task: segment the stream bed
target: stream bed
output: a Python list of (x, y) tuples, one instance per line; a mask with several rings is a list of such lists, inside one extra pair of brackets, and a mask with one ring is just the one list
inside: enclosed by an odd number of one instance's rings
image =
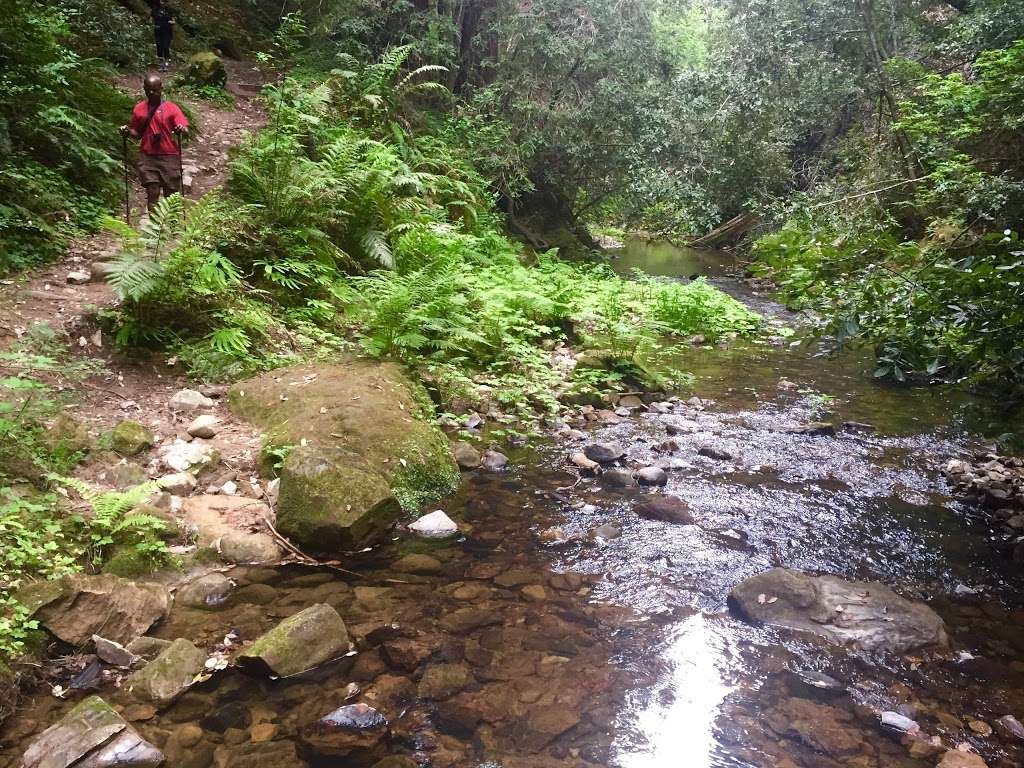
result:
[[(208, 649), (232, 632), (245, 642), (313, 603), (329, 603), (343, 616), (359, 653), (295, 678), (270, 680), (230, 668), (193, 687), (164, 709), (134, 703), (108, 679), (100, 691), (176, 768), (328, 766), (532, 768), (915, 767), (935, 766), (947, 748), (973, 751), (1000, 768), (1024, 765), (1024, 736), (998, 723), (1009, 714), (1024, 720), (1024, 576), (992, 546), (988, 529), (951, 497), (939, 470), (948, 459), (975, 449), (1001, 416), (993, 407), (954, 390), (892, 388), (871, 381), (869, 361), (856, 355), (825, 359), (814, 344), (786, 340), (777, 344), (739, 342), (725, 349), (693, 348), (676, 353), (676, 364), (694, 374), (696, 400), (677, 400), (663, 413), (641, 409), (591, 422), (587, 436), (506, 450), (512, 460), (506, 472), (467, 472), (459, 492), (437, 504), (463, 526), (463, 537), (439, 544), (406, 536), (344, 564), (348, 572), (299, 565), (231, 570), (236, 588), (216, 611), (176, 607), (153, 634), (164, 639), (185, 637)], [(951, 649), (917, 654), (868, 654), (781, 629), (751, 626), (728, 611), (727, 594), (739, 581), (775, 566), (887, 583), (906, 597), (926, 601), (946, 621)], [(633, 508), (650, 490), (609, 487), (598, 478), (580, 477), (565, 457), (595, 439), (623, 444), (628, 469), (659, 464), (668, 470), (667, 492), (686, 500), (696, 523), (684, 526), (640, 518)], [(731, 264), (718, 256), (631, 241), (613, 264), (670, 277), (700, 275), (776, 318), (786, 312), (729, 275)], [(310, 735), (311, 724), (348, 701), (378, 708), (391, 722), (386, 740), (342, 758), (324, 751)], [(0, 766), (16, 766), (27, 743), (72, 705), (43, 689), (28, 698), (19, 714), (3, 727)], [(881, 712), (898, 712), (921, 728), (914, 741), (880, 723)], [(849, 425), (832, 435), (801, 434), (790, 430), (817, 420)]]

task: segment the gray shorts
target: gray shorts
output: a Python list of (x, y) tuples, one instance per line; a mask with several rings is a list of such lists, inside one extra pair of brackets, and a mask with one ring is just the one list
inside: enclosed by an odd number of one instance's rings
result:
[(181, 190), (180, 160), (178, 155), (151, 155), (143, 153), (139, 157), (138, 168), (140, 183), (144, 186), (160, 184), (164, 195), (169, 195)]

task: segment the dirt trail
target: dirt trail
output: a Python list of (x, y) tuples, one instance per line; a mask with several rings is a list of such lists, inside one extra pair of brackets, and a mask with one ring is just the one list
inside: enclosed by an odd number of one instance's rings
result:
[[(63, 365), (52, 371), (31, 371), (32, 375), (46, 382), (68, 399), (64, 408), (96, 434), (108, 430), (124, 418), (139, 419), (167, 442), (179, 437), (190, 439), (184, 431), (190, 417), (173, 414), (166, 406), (171, 394), (186, 386), (196, 387), (163, 359), (125, 359), (113, 352), (113, 340), (104, 338), (92, 319), (97, 309), (113, 308), (118, 302), (113, 290), (100, 278), (79, 285), (68, 282), (69, 272), (88, 271), (91, 264), (109, 259), (118, 250), (117, 238), (108, 232), (100, 232), (72, 244), (62, 259), (0, 284), (0, 349), (25, 347), (27, 338), (42, 340), (28, 345), (31, 351), (61, 358), (61, 347), (67, 343), (77, 364), (85, 363), (99, 372), (83, 380), (69, 378)], [(189, 104), (199, 114), (200, 133), (183, 152), (183, 166), (194, 182), (185, 196), (194, 200), (223, 184), (227, 174), (228, 150), (266, 123), (266, 113), (256, 97), (267, 78), (251, 62), (224, 60), (228, 75), (227, 89), (235, 96), (235, 109), (221, 109), (194, 99)], [(259, 438), (249, 426), (234, 422), (218, 402), (216, 412), (226, 423), (216, 440), (227, 465), (246, 473)], [(132, 220), (136, 225), (145, 203), (144, 193), (135, 185), (132, 201)], [(98, 462), (82, 472), (91, 480), (107, 485), (105, 468)], [(128, 91), (141, 93), (141, 75), (122, 78), (117, 85)], [(15, 375), (26, 370), (16, 362), (0, 362), (0, 375)]]

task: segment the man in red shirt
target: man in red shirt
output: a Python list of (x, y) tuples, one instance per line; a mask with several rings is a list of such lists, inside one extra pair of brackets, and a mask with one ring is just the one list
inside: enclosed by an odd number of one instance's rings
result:
[(134, 107), (130, 123), (121, 127), (121, 134), (140, 140), (139, 178), (147, 193), (147, 207), (151, 212), (159, 199), (162, 191), (165, 197), (181, 190), (180, 152), (174, 136), (188, 131), (189, 123), (177, 104), (162, 99), (162, 80), (158, 75), (150, 74), (145, 78), (144, 85), (146, 100), (140, 102)]

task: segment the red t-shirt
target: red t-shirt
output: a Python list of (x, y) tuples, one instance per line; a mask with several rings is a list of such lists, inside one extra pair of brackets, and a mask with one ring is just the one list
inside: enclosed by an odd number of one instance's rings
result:
[[(177, 126), (188, 127), (189, 123), (178, 106), (172, 102), (164, 101), (157, 108), (144, 133), (141, 137), (140, 148), (145, 155), (175, 155), (179, 153), (172, 131)], [(133, 110), (130, 126), (135, 133), (141, 132), (150, 110), (149, 102), (144, 100), (138, 103)]]

